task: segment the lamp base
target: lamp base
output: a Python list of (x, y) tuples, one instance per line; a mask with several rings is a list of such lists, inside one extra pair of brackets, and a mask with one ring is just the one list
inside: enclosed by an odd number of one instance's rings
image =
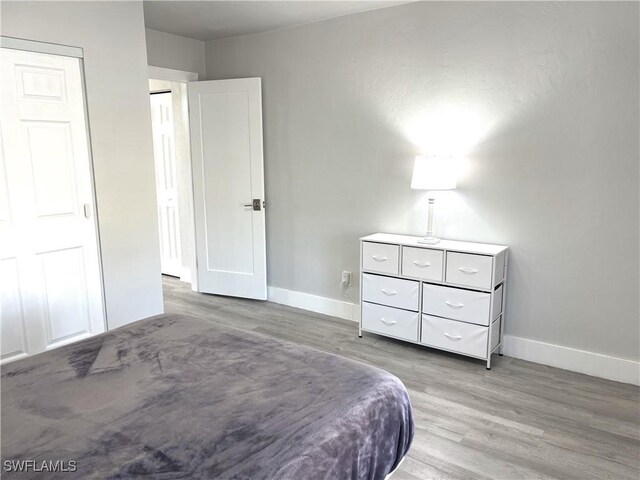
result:
[(436, 237), (431, 236), (427, 236), (417, 240), (417, 243), (430, 244), (432, 245), (440, 242), (440, 239)]

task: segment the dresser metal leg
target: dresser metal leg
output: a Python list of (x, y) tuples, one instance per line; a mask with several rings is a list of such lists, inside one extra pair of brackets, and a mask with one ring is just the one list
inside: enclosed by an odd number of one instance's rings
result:
[(490, 354), (488, 360), (487, 358), (487, 363), (486, 368), (487, 370), (491, 370), (491, 356)]

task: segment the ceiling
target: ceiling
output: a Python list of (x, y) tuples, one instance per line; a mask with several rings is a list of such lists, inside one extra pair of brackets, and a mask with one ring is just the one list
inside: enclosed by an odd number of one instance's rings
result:
[(405, 1), (377, 1), (373, 0), (343, 1), (316, 1), (310, 0), (288, 1), (172, 1), (144, 0), (145, 25), (148, 28), (205, 41), (233, 36), (257, 33), (313, 22), (364, 11), (392, 6), (409, 2)]

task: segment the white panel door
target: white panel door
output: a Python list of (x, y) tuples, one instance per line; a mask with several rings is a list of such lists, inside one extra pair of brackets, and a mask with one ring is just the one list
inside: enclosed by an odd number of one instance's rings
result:
[(79, 59), (0, 48), (0, 80), (2, 107), (0, 117), (0, 301), (1, 359), (2, 363), (36, 353), (104, 331), (104, 316), (90, 162)]
[(151, 103), (153, 140), (155, 169), (158, 221), (160, 239), (161, 269), (163, 274), (181, 277), (181, 271), (180, 231), (177, 196), (177, 174), (175, 148), (175, 140), (171, 92), (155, 93), (150, 95)]
[(263, 165), (261, 87), (261, 78), (250, 78), (188, 83), (188, 92), (191, 130), (195, 222), (196, 232), (196, 258), (198, 291), (203, 292), (259, 299), (266, 299), (266, 263)]

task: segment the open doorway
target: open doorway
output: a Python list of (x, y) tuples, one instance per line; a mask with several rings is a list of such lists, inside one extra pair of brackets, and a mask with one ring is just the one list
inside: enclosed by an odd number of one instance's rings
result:
[(261, 78), (197, 81), (197, 74), (150, 67), (149, 87), (152, 121), (159, 233), (162, 273), (191, 283), (192, 291), (265, 300), (267, 296), (265, 216), (262, 129)]
[(156, 185), (157, 210), (162, 274), (182, 278), (182, 255), (181, 234), (179, 222), (181, 209), (178, 203), (177, 166), (176, 158), (178, 154), (172, 104), (172, 91), (151, 91), (151, 103), (153, 142)]
[(190, 80), (197, 80), (197, 74), (189, 72), (180, 72), (164, 69), (150, 69), (149, 87), (151, 108), (159, 236), (162, 274), (176, 277), (191, 284), (194, 258), (193, 250), (193, 214), (191, 181), (190, 148), (186, 83)]

